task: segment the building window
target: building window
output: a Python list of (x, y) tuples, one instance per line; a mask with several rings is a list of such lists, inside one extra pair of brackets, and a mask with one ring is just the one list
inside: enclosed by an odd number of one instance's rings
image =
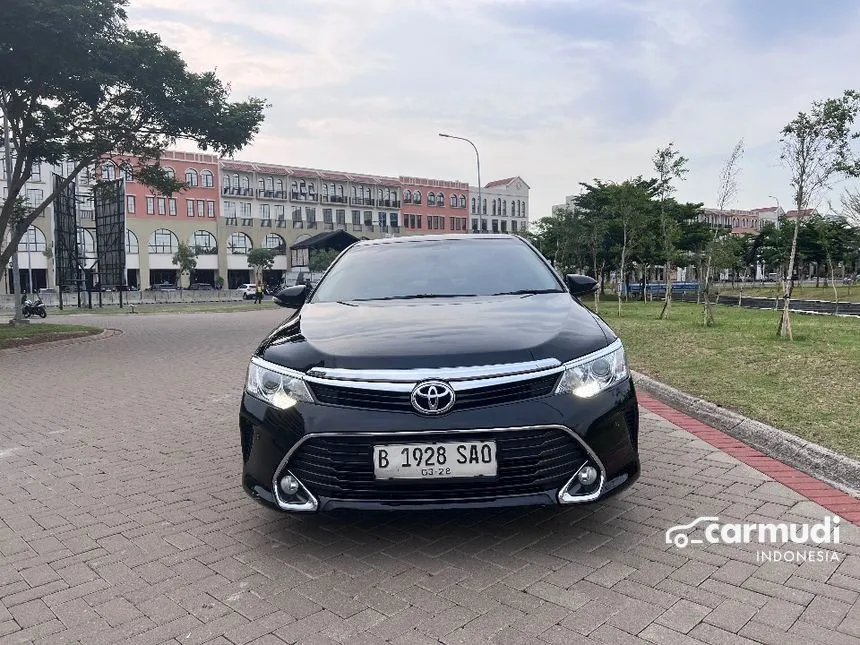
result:
[(511, 223), (511, 232), (513, 233), (517, 233), (518, 231), (518, 221), (514, 220)]
[(250, 189), (250, 180), (248, 176), (247, 175), (243, 175), (240, 179), (240, 184), (241, 188), (246, 189)]
[[(26, 197), (27, 205), (33, 208), (37, 207), (42, 202), (44, 198), (44, 194), (42, 189), (28, 189), (26, 192)], [(8, 190), (4, 189), (4, 197), (7, 191)]]
[(416, 217), (416, 228), (421, 229), (422, 227), (422, 215), (418, 214)]
[(171, 167), (165, 167), (162, 169), (166, 176), (170, 178), (171, 179), (175, 179), (175, 172), (173, 168)]
[(168, 198), (168, 212), (170, 216), (177, 216), (177, 200), (174, 198)]
[(153, 215), (155, 212), (155, 198), (152, 196), (146, 196), (146, 213), (149, 215)]
[[(270, 204), (260, 204), (260, 216), (261, 220), (270, 222), (271, 218), (270, 209)], [(267, 224), (263, 224), (264, 226)]]
[(196, 249), (198, 253), (213, 255), (217, 253), (217, 241), (215, 237), (211, 232), (203, 230), (196, 230), (193, 234), (189, 242), (192, 247)]
[(492, 215), (495, 216), (497, 215), (496, 200), (493, 200), (492, 205)]
[(188, 199), (186, 201), (186, 211), (187, 217), (193, 217), (195, 216), (194, 209), (194, 200)]
[(190, 187), (197, 187), (199, 184), (199, 179), (197, 171), (193, 168), (188, 168), (185, 173), (185, 180), (186, 184)]
[(166, 215), (166, 198), (162, 197), (158, 197), (157, 199), (158, 215)]
[(102, 164), (101, 169), (101, 175), (103, 180), (107, 181), (111, 181), (116, 179), (116, 167), (113, 162), (109, 161)]
[(462, 193), (459, 197), (459, 207), (462, 208), (466, 208), (467, 204), (466, 196)]
[(487, 213), (487, 199), (485, 198), (483, 198), (482, 202), (482, 214), (486, 215)]
[(507, 225), (507, 220), (502, 220), (501, 223), (501, 231), (502, 233), (506, 233), (508, 232)]
[(224, 214), (226, 218), (235, 220), (237, 215), (236, 208), (236, 202), (228, 201), (223, 203), (224, 210)]
[(47, 248), (46, 238), (43, 232), (31, 224), (19, 242), (18, 247), (18, 252), (44, 252)]
[(361, 215), (359, 210), (352, 210), (351, 212), (352, 224), (355, 226), (360, 226), (361, 224)]
[(128, 229), (126, 229), (126, 253), (135, 255), (139, 253), (139, 242), (137, 237), (135, 233)]
[(174, 233), (167, 229), (162, 228), (154, 231), (149, 238), (148, 252), (154, 254), (175, 254), (178, 250), (178, 239)]
[(503, 216), (507, 216), (507, 200), (504, 200), (502, 204), (502, 214)]
[(436, 202), (436, 198), (435, 194), (431, 191), (429, 191), (427, 197), (427, 205), (430, 206), (435, 206)]
[(450, 197), (450, 206), (455, 209), (458, 205), (458, 203), (457, 196), (453, 194)]
[(273, 177), (270, 176), (265, 178), (265, 190), (271, 192), (275, 191), (274, 190), (274, 181)]
[(345, 209), (337, 209), (335, 214), (336, 218), (336, 225), (345, 225)]
[(285, 217), (285, 209), (284, 205), (280, 204), (276, 204), (274, 207), (274, 213), (276, 221), (284, 221)]
[(477, 218), (473, 218), (472, 221), (472, 231), (477, 231), (478, 229), (478, 220)]
[(389, 220), (390, 226), (395, 228), (399, 227), (399, 217), (398, 213), (391, 212), (390, 214), (389, 212)]
[[(333, 223), (333, 214), (331, 208), (323, 208), (323, 222), (329, 224)], [(322, 185), (327, 189), (327, 185)]]
[(417, 204), (421, 204), (422, 200), (422, 196), (420, 191), (416, 190), (413, 194), (413, 200), (412, 198), (413, 203)]
[(202, 171), (202, 183), (203, 187), (210, 188), (214, 186), (214, 178), (212, 172), (207, 169), (207, 170)]
[(273, 249), (283, 253), (286, 251), (286, 244), (284, 238), (277, 234), (273, 233), (270, 233), (265, 236), (263, 244), (263, 248)]
[(445, 205), (445, 198), (444, 194), (440, 192), (441, 193), (437, 193), (437, 206), (442, 207), (446, 206)]
[(306, 207), (305, 210), (306, 220), (309, 224), (316, 224), (316, 209), (313, 207)]
[(134, 180), (131, 166), (125, 163), (122, 167), (123, 178), (125, 182), (130, 182)]
[[(29, 181), (41, 181), (41, 166), (39, 163), (35, 163), (32, 167), (31, 172), (31, 176)], [(5, 169), (5, 162), (4, 167)]]
[(387, 216), (385, 212), (379, 212), (377, 216), (377, 222), (380, 227), (383, 228), (387, 227)]
[(214, 200), (210, 200), (208, 201), (207, 202), (207, 216), (210, 218), (215, 218), (216, 214), (215, 213), (215, 202)]
[(231, 254), (241, 255), (245, 255), (253, 248), (251, 240), (245, 233), (239, 232), (235, 232), (230, 235), (228, 239), (227, 248)]
[(405, 190), (403, 195), (403, 199), (404, 203), (411, 203), (412, 201), (412, 194), (411, 190)]
[(197, 203), (197, 216), (200, 217), (205, 217), (206, 213), (205, 212), (205, 201), (203, 200), (197, 200), (196, 205)]
[(372, 211), (364, 211), (364, 225), (373, 227)]
[(229, 188), (231, 187), (231, 179), (229, 174), (225, 174), (222, 178), (222, 182), (224, 187)]
[(135, 195), (126, 195), (126, 209), (127, 213), (131, 214), (135, 214)]
[(275, 188), (276, 192), (281, 193), (283, 193), (283, 180), (281, 179), (277, 179), (275, 184)]

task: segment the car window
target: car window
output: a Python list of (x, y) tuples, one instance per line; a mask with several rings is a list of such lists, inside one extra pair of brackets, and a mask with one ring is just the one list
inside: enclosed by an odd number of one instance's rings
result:
[(485, 239), (464, 238), (400, 242), (351, 247), (331, 268), (317, 288), (310, 302), (386, 299), (415, 297), (488, 295), (521, 291), (562, 291), (563, 287), (553, 273), (531, 247), (516, 239)]

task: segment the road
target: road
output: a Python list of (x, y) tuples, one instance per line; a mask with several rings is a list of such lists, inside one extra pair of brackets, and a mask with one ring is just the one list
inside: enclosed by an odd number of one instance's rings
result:
[(240, 488), (241, 455), (235, 419), (247, 360), (258, 339), (281, 319), (284, 312), (266, 308), (242, 313), (80, 317), (76, 321), (121, 329), (121, 334), (102, 340), (0, 352), (0, 645), (11, 643), (208, 643), (224, 645), (290, 643), (462, 643), (529, 644), (593, 642), (619, 644), (860, 643), (860, 530), (843, 520), (839, 544), (827, 549), (838, 561), (758, 563), (759, 545), (692, 545), (682, 550), (663, 542), (666, 529), (701, 516), (719, 516), (721, 521), (822, 521), (827, 510), (651, 412), (643, 411), (643, 478), (627, 492), (603, 504), (561, 510), (285, 517), (255, 504)]

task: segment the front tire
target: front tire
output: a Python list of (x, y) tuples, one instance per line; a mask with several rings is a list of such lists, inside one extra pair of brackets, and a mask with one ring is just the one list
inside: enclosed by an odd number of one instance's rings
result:
[(40, 310), (39, 312), (39, 316), (43, 319), (47, 317), (47, 312), (44, 310)]

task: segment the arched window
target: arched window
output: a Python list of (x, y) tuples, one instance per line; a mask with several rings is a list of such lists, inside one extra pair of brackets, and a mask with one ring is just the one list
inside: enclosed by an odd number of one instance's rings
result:
[[(462, 208), (466, 208), (467, 204), (467, 200), (465, 195), (464, 194), (460, 194), (459, 199), (459, 206)], [(473, 201), (473, 211), (474, 209), (474, 199)]]
[(212, 172), (207, 169), (202, 171), (202, 183), (203, 187), (210, 188), (214, 186), (214, 180)]
[(156, 230), (150, 235), (148, 245), (148, 252), (152, 254), (167, 254), (171, 255), (177, 252), (179, 247), (179, 242), (177, 237), (173, 232), (168, 229), (161, 228)]
[(398, 193), (397, 189), (393, 189), (391, 192), (391, 199), (395, 201), (398, 199)]
[(18, 247), (18, 252), (44, 252), (47, 248), (46, 238), (43, 232), (31, 224), (19, 242)]
[(383, 201), (383, 190), (380, 186), (377, 191), (377, 199), (381, 201), (382, 199)]
[(322, 192), (324, 200), (329, 198), (329, 185), (323, 182), (322, 187)]
[(260, 177), (258, 180), (258, 186), (260, 190), (265, 190), (265, 182), (264, 178)]
[(458, 200), (456, 195), (452, 194), (450, 197), (450, 206), (453, 207), (457, 207), (458, 205)]
[(444, 207), (445, 203), (445, 198), (444, 194), (440, 192), (436, 196), (436, 200), (437, 206)]
[(476, 213), (476, 198), (472, 197), (474, 198), (471, 198), (471, 211), (472, 213)]
[(283, 180), (281, 179), (277, 179), (275, 183), (275, 189), (278, 193), (283, 191)]
[(250, 178), (246, 175), (242, 175), (240, 183), (242, 188), (247, 189), (251, 188), (250, 187)]
[(313, 182), (309, 182), (308, 187), (308, 193), (309, 197), (314, 198), (315, 198), (316, 192), (315, 184)]
[(404, 193), (403, 198), (404, 203), (411, 203), (412, 201), (412, 191), (407, 189)]
[(92, 232), (84, 228), (78, 226), (77, 233), (77, 237), (78, 253), (81, 258), (95, 258), (95, 240)]
[(240, 186), (240, 181), (239, 176), (236, 172), (233, 176), (233, 187), (238, 189)]
[(167, 166), (162, 169), (167, 176), (171, 179), (175, 179), (175, 170), (171, 167)]
[(496, 200), (494, 199), (492, 203), (492, 215), (495, 216), (497, 215)]
[(343, 198), (344, 194), (344, 188), (342, 184), (339, 184), (337, 187), (337, 192), (339, 197)]
[(384, 199), (389, 200), (391, 199), (391, 192), (390, 188), (386, 187), (384, 191)]
[(244, 232), (236, 232), (231, 234), (228, 240), (227, 246), (230, 253), (235, 254), (241, 254), (246, 255), (253, 247), (251, 240)]
[(265, 189), (268, 191), (274, 191), (274, 181), (273, 177), (270, 176), (265, 178)]
[(507, 200), (504, 200), (502, 204), (502, 214), (503, 216), (507, 216)]
[(230, 188), (231, 186), (231, 181), (230, 176), (229, 174), (225, 174), (222, 179), (222, 181), (224, 185), (224, 187)]
[(353, 198), (357, 198), (358, 196), (358, 191), (356, 186), (352, 186), (352, 196)]
[(430, 206), (435, 206), (436, 202), (436, 196), (434, 192), (430, 191), (429, 190), (427, 197), (427, 205)]
[(116, 179), (116, 168), (115, 164), (111, 161), (107, 161), (102, 164), (101, 169), (101, 175), (103, 180), (107, 181), (111, 181)]
[(487, 213), (487, 200), (488, 199), (484, 198), (482, 200), (482, 214), (486, 215)]
[(420, 191), (419, 190), (415, 190), (413, 194), (413, 203), (418, 204), (420, 204), (422, 199), (422, 195)]
[(128, 254), (135, 255), (139, 254), (139, 241), (135, 233), (129, 229), (126, 229), (126, 253)]
[(291, 189), (292, 193), (298, 194), (298, 182), (294, 179), (291, 183)]
[(192, 235), (189, 241), (189, 245), (193, 248), (196, 248), (198, 253), (210, 255), (217, 254), (217, 241), (214, 235), (208, 231), (204, 230), (197, 230)]
[(520, 199), (517, 203), (517, 214), (518, 216), (522, 216), (523, 208), (523, 203)]
[(286, 246), (284, 238), (277, 234), (273, 233), (270, 233), (265, 236), (263, 244), (263, 248), (272, 249), (282, 252), (286, 252)]
[(192, 168), (188, 168), (185, 173), (185, 180), (186, 184), (190, 187), (195, 187), (199, 185), (199, 178), (196, 169)]

